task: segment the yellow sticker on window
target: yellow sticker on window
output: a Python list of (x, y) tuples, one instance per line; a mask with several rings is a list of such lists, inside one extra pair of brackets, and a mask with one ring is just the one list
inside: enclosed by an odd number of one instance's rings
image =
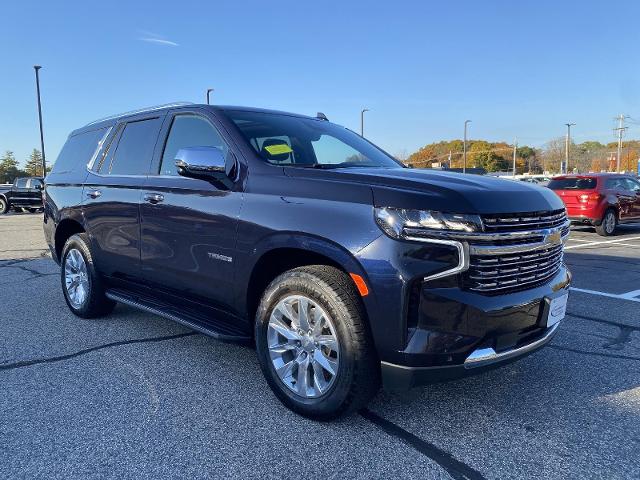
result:
[(292, 150), (290, 146), (286, 144), (275, 144), (277, 145), (273, 145), (265, 146), (264, 148), (268, 153), (272, 155), (276, 155), (287, 154), (292, 152)]

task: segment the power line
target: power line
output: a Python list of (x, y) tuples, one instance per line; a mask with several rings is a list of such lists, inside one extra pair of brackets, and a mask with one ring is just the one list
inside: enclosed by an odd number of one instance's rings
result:
[(618, 132), (618, 142), (616, 164), (616, 172), (620, 172), (620, 168), (622, 149), (622, 139), (623, 133), (628, 127), (624, 126), (625, 118), (628, 117), (622, 114), (617, 117), (618, 122), (618, 127), (613, 130)]

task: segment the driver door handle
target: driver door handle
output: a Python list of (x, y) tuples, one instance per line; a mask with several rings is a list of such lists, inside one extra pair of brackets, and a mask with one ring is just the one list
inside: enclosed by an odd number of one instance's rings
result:
[(164, 200), (164, 196), (162, 194), (154, 193), (146, 193), (144, 196), (144, 200), (149, 203), (153, 204), (157, 204), (162, 202)]
[(101, 196), (102, 192), (99, 190), (93, 190), (86, 193), (86, 196), (92, 199), (95, 199)]

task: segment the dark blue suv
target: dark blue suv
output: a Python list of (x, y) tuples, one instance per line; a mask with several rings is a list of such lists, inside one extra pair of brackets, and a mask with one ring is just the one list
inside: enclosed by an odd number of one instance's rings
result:
[(71, 133), (46, 181), (44, 231), (54, 259), (61, 264), (62, 291), (73, 314), (89, 318), (110, 313), (117, 301), (168, 318), (213, 337), (229, 341), (254, 342), (264, 375), (277, 397), (297, 413), (324, 420), (365, 406), (381, 385), (393, 390), (474, 373), (520, 358), (549, 342), (564, 315), (571, 276), (563, 264), (563, 243), (570, 229), (563, 204), (553, 191), (518, 182), (446, 172), (409, 169), (354, 132), (329, 122), (323, 114), (313, 117), (252, 108), (176, 104), (133, 112), (94, 122)]

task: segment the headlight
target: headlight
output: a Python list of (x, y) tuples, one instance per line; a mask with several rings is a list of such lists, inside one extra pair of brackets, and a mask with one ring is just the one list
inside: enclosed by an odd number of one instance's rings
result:
[(440, 236), (446, 232), (476, 232), (482, 230), (482, 224), (478, 215), (445, 213), (425, 210), (402, 209), (390, 207), (375, 207), (375, 218), (377, 223), (383, 231), (393, 238), (401, 238), (409, 236), (440, 232)]

